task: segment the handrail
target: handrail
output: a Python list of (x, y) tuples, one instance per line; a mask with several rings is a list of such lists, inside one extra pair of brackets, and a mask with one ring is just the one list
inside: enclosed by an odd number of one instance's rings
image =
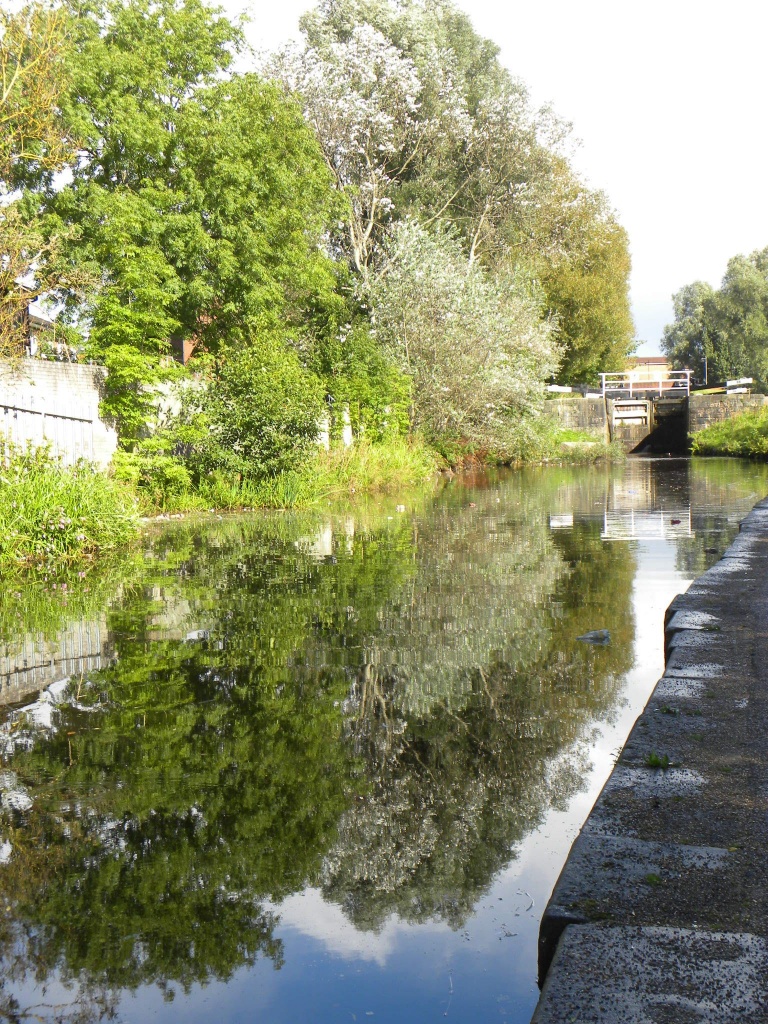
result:
[(666, 392), (674, 391), (675, 397), (689, 397), (692, 370), (667, 371), (666, 375), (651, 379), (639, 377), (638, 372), (608, 373), (600, 373), (603, 398), (610, 393), (618, 392), (632, 399), (635, 392), (658, 392), (659, 397), (663, 397)]

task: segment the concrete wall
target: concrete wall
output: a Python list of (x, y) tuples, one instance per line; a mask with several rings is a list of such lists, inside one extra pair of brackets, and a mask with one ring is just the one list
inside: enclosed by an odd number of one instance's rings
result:
[(50, 443), (53, 452), (69, 464), (84, 457), (102, 467), (107, 466), (117, 446), (117, 434), (99, 419), (98, 409), (104, 372), (101, 367), (23, 358), (17, 365), (0, 361), (0, 431), (13, 442), (22, 446)]
[(693, 393), (689, 397), (689, 433), (695, 433), (712, 424), (721, 422), (745, 412), (761, 409), (768, 401), (768, 396), (743, 394), (729, 395), (721, 394), (707, 395)]
[(588, 431), (595, 433), (607, 442), (609, 438), (609, 428), (605, 400), (601, 397), (592, 398), (574, 397), (573, 398), (548, 400), (543, 407), (545, 413), (557, 419), (562, 427), (568, 429)]

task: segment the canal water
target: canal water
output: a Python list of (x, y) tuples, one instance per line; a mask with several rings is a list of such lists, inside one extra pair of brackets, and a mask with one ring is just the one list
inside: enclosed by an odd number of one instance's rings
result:
[[(536, 943), (539, 918), (573, 840), (663, 667), (662, 626), (666, 604), (725, 550), (747, 511), (768, 492), (767, 468), (730, 461), (630, 460), (622, 467), (531, 469), (453, 478), (431, 491), (409, 492), (312, 516), (254, 515), (152, 528), (139, 549), (101, 575), (29, 586), (0, 595), (0, 797), (0, 1019), (240, 1022), (528, 1022), (536, 1002)], [(578, 637), (607, 630), (608, 643), (588, 643)]]

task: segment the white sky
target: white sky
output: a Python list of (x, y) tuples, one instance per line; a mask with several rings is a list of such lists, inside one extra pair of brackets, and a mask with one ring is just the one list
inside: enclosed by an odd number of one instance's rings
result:
[[(549, 102), (561, 117), (570, 121), (581, 144), (572, 161), (589, 183), (607, 194), (629, 236), (633, 261), (632, 302), (642, 352), (656, 352), (664, 325), (672, 320), (671, 294), (697, 278), (718, 286), (730, 256), (768, 246), (768, 141), (766, 51), (768, 40), (768, 5), (762, 0), (647, 0), (641, 5), (612, 0), (529, 0), (524, 4), (484, 0), (454, 0), (471, 18), (476, 30), (500, 46), (502, 62), (528, 85), (535, 105)], [(298, 35), (298, 16), (312, 5), (311, 0), (251, 0), (248, 38), (259, 48), (272, 48)], [(240, 0), (228, 0), (225, 6), (234, 11), (247, 6)]]

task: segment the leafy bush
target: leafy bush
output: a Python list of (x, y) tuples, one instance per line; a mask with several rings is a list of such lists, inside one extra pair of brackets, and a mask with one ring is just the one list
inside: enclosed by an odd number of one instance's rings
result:
[(221, 469), (253, 480), (297, 468), (311, 456), (317, 443), (318, 425), (324, 410), (324, 389), (321, 381), (302, 366), (297, 355), (276, 338), (266, 337), (256, 345), (229, 352), (221, 362), (217, 376), (196, 397), (209, 426), (209, 432), (195, 454), (206, 471)]
[(175, 446), (172, 440), (163, 435), (145, 440), (131, 452), (117, 451), (113, 459), (113, 469), (115, 478), (136, 487), (150, 509), (165, 507), (170, 497), (185, 494), (192, 489), (192, 476), (183, 461), (170, 452)]
[(91, 339), (89, 346), (89, 354), (97, 359), (106, 369), (100, 413), (103, 418), (117, 429), (121, 445), (127, 447), (146, 435), (156, 422), (157, 414), (157, 396), (156, 389), (159, 384), (181, 377), (183, 371), (179, 365), (162, 357), (161, 352), (151, 356), (128, 344), (114, 344), (101, 348)]
[(135, 535), (138, 525), (135, 497), (132, 491), (83, 461), (72, 467), (65, 467), (44, 448), (22, 450), (8, 445), (5, 450), (4, 466), (0, 469), (0, 522), (4, 523), (0, 541), (0, 575), (9, 575), (27, 568), (35, 568), (47, 573), (57, 573), (62, 567), (123, 545)]
[(216, 509), (235, 510), (261, 508), (308, 508), (327, 500), (398, 488), (423, 483), (436, 473), (437, 461), (434, 451), (419, 441), (393, 437), (384, 444), (376, 444), (363, 439), (350, 448), (334, 447), (329, 453), (319, 447), (313, 456), (299, 468), (256, 479), (240, 478), (221, 470), (213, 470), (185, 489), (175, 489), (160, 472), (153, 474), (152, 467), (159, 460), (142, 452), (119, 455), (120, 476), (139, 484), (146, 512), (161, 510), (168, 512)]
[(412, 379), (400, 370), (393, 360), (386, 354), (373, 336), (367, 320), (357, 319), (351, 324), (339, 327), (332, 336), (322, 339), (316, 347), (313, 360), (318, 374), (325, 380), (336, 409), (348, 406), (353, 433), (376, 443), (393, 436), (406, 434), (409, 429), (409, 415), (412, 396)]

